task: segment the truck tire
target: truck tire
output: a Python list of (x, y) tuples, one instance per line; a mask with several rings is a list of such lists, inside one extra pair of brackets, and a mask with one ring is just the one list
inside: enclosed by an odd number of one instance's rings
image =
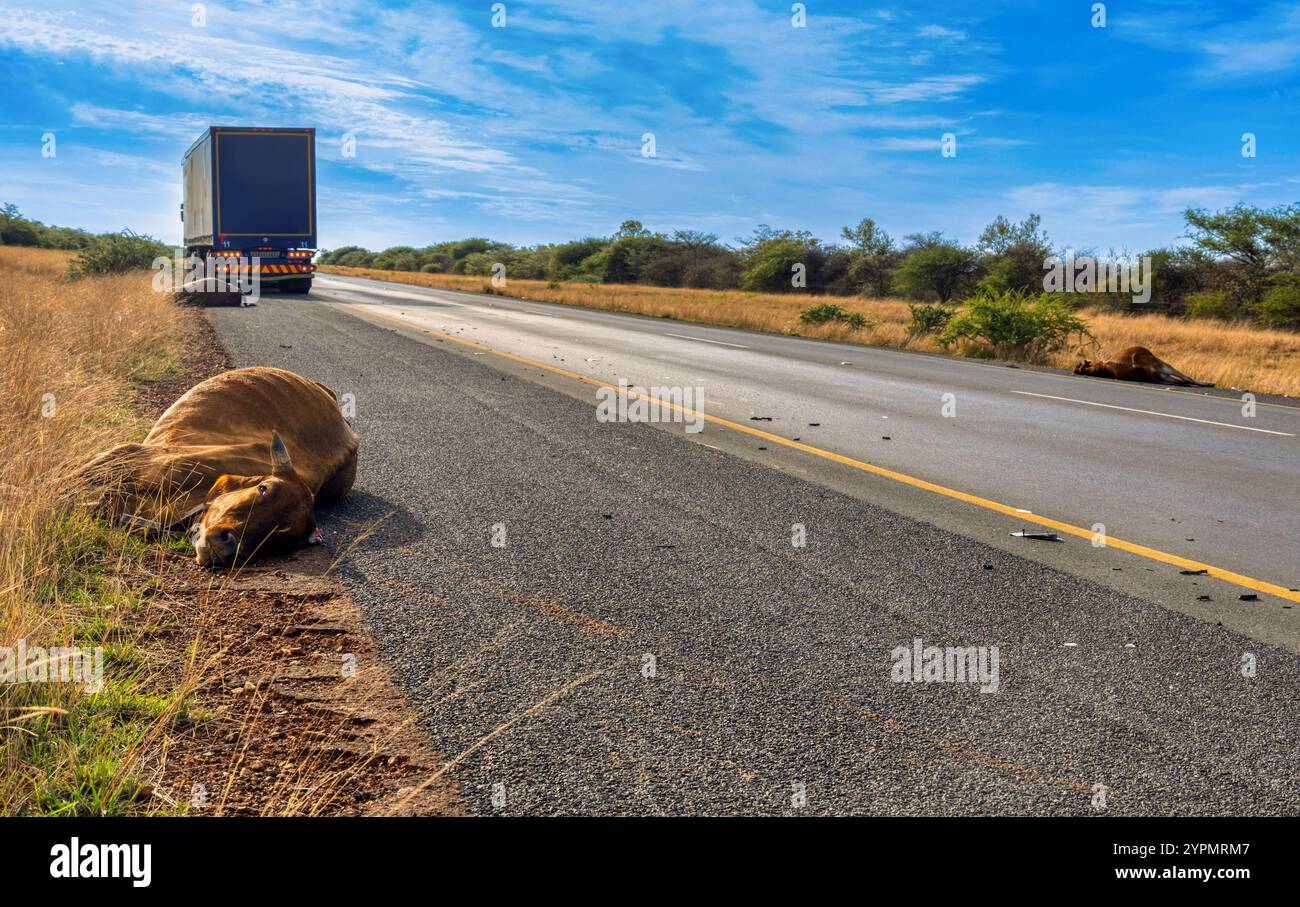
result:
[(280, 290), (283, 293), (305, 294), (310, 292), (312, 284), (312, 278), (281, 281)]

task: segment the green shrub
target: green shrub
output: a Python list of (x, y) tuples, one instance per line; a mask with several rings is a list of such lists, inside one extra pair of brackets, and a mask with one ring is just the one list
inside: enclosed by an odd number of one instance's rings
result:
[(921, 336), (941, 333), (945, 329), (955, 313), (955, 309), (945, 304), (915, 304), (909, 303), (908, 307), (912, 316), (912, 320), (907, 330), (908, 336)]
[(972, 343), (1000, 358), (1040, 361), (1049, 353), (1063, 349), (1074, 335), (1081, 339), (1091, 336), (1084, 321), (1075, 315), (1066, 301), (1046, 293), (1035, 296), (1012, 290), (1002, 293), (982, 291), (966, 301), (964, 310), (950, 321), (938, 342), (946, 348), (959, 341)]
[(340, 266), (349, 267), (367, 268), (372, 267), (374, 255), (364, 250), (354, 250), (339, 257), (332, 263)]
[(1288, 283), (1271, 288), (1264, 296), (1258, 308), (1259, 322), (1266, 327), (1290, 330), (1300, 330), (1300, 283)]
[(1186, 299), (1186, 316), (1195, 319), (1216, 319), (1229, 321), (1251, 319), (1255, 314), (1251, 306), (1226, 291), (1218, 290), (1190, 294)]
[(493, 269), (496, 263), (489, 253), (473, 252), (461, 259), (456, 266), (456, 273), (474, 276), (486, 276), (493, 273)]
[(874, 322), (861, 313), (846, 310), (837, 304), (822, 303), (806, 309), (800, 312), (799, 319), (801, 323), (814, 324), (824, 324), (830, 322), (844, 323), (854, 329), (863, 329), (873, 326)]
[(171, 258), (173, 251), (171, 247), (147, 236), (125, 232), (118, 234), (105, 234), (97, 237), (75, 257), (69, 266), (68, 276), (75, 279), (91, 275), (120, 274), (135, 270), (149, 269), (157, 258)]
[(409, 246), (394, 246), (376, 254), (370, 266), (378, 269), (402, 271), (417, 271), (420, 265), (419, 256), (419, 251)]
[(370, 253), (358, 246), (352, 245), (330, 250), (319, 253), (317, 260), (320, 265), (360, 266), (347, 263), (354, 260), (359, 255), (362, 261), (367, 260)]

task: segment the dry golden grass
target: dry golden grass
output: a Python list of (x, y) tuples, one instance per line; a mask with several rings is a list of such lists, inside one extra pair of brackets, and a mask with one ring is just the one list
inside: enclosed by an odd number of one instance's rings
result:
[[(1145, 346), (1186, 374), (1219, 386), (1261, 393), (1300, 397), (1300, 334), (1212, 320), (1182, 320), (1159, 315), (1122, 316), (1111, 313), (1090, 313), (1087, 318), (1099, 350), (1108, 355), (1133, 344)], [(1071, 368), (1075, 358), (1061, 354), (1053, 364)]]
[[(250, 755), (274, 731), (262, 696), (252, 697), (234, 729), (236, 738), (213, 741), (212, 734), (226, 732), (222, 716), (204, 707), (227, 690), (218, 682), (231, 666), (212, 612), (241, 601), (240, 571), (196, 579), (181, 568), (179, 555), (193, 558), (184, 540), (149, 542), (110, 527), (68, 502), (71, 474), (96, 452), (145, 435), (153, 419), (133, 409), (139, 383), (188, 376), (179, 366), (191, 330), (169, 294), (152, 292), (149, 272), (66, 281), (70, 253), (0, 246), (0, 444), (0, 645), (103, 647), (103, 687), (92, 693), (76, 682), (0, 684), (0, 815), (79, 815), (201, 812), (219, 816), (235, 809), (227, 800)], [(376, 735), (375, 749), (354, 759), (326, 757), (346, 726), (336, 709), (373, 707), (359, 694), (338, 700), (315, 734), (319, 748), (296, 750), (290, 772), (244, 796), (242, 810), (279, 815), (315, 814), (355, 806), (352, 796), (362, 778), (369, 778), (402, 726)], [(200, 809), (189, 802), (191, 791), (162, 784), (169, 765), (186, 746), (228, 747), (229, 759), (204, 776), (212, 797)], [(263, 652), (240, 663), (249, 672), (268, 668), (273, 655)], [(177, 576), (202, 594), (175, 588)], [(349, 683), (358, 686), (369, 673), (361, 670)], [(259, 636), (245, 627), (244, 639)]]
[[(93, 278), (71, 283), (63, 278), (70, 253), (0, 246), (0, 412), (0, 645), (105, 647), (105, 689), (89, 696), (75, 683), (12, 684), (0, 687), (4, 764), (0, 782), (0, 813), (118, 812), (133, 793), (130, 753), (141, 746), (163, 714), (173, 714), (182, 698), (149, 693), (134, 663), (135, 652), (122, 624), (143, 608), (143, 597), (120, 578), (127, 561), (133, 565), (162, 554), (61, 506), (70, 472), (96, 451), (144, 433), (148, 425), (127, 408), (133, 381), (160, 378), (174, 365), (179, 333), (177, 310), (162, 294), (152, 293), (147, 275)], [(118, 679), (108, 684), (110, 661)]]
[[(871, 328), (856, 330), (842, 324), (811, 325), (799, 323), (798, 312), (819, 300), (797, 295), (573, 283), (550, 286), (544, 281), (511, 279), (505, 287), (493, 288), (488, 277), (406, 272), (325, 266), (323, 272), (416, 285), (479, 292), (767, 332), (905, 349), (939, 351), (931, 339), (909, 337), (906, 330), (911, 318), (906, 302), (900, 299), (840, 298), (826, 300), (863, 313), (875, 323)], [(1145, 346), (1186, 373), (1219, 386), (1270, 394), (1300, 396), (1300, 334), (1213, 321), (1184, 321), (1159, 315), (1128, 316), (1100, 310), (1082, 312), (1096, 341), (1085, 348), (1053, 354), (1047, 364), (1071, 369), (1081, 356), (1098, 359), (1132, 345)]]

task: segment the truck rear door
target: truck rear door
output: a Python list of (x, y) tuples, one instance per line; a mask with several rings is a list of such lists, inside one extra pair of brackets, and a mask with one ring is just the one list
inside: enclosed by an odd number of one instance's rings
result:
[(216, 233), (224, 240), (237, 240), (246, 237), (250, 246), (273, 240), (284, 246), (313, 247), (315, 242), (314, 153), (314, 136), (311, 130), (246, 131), (221, 129), (213, 131), (217, 222)]

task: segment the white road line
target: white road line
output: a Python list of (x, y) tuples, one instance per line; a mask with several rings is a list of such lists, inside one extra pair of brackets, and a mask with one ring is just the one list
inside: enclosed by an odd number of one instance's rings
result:
[(686, 335), (665, 332), (665, 335), (681, 339), (685, 339), (719, 345), (741, 349), (749, 349), (749, 347), (737, 344), (719, 341)]
[(1022, 391), (1012, 391), (1012, 393), (1061, 401), (1114, 409), (1131, 412), (1158, 416), (1218, 426), (1288, 437), (1296, 437), (1293, 433), (1270, 430), (1183, 416), (1077, 399)]

